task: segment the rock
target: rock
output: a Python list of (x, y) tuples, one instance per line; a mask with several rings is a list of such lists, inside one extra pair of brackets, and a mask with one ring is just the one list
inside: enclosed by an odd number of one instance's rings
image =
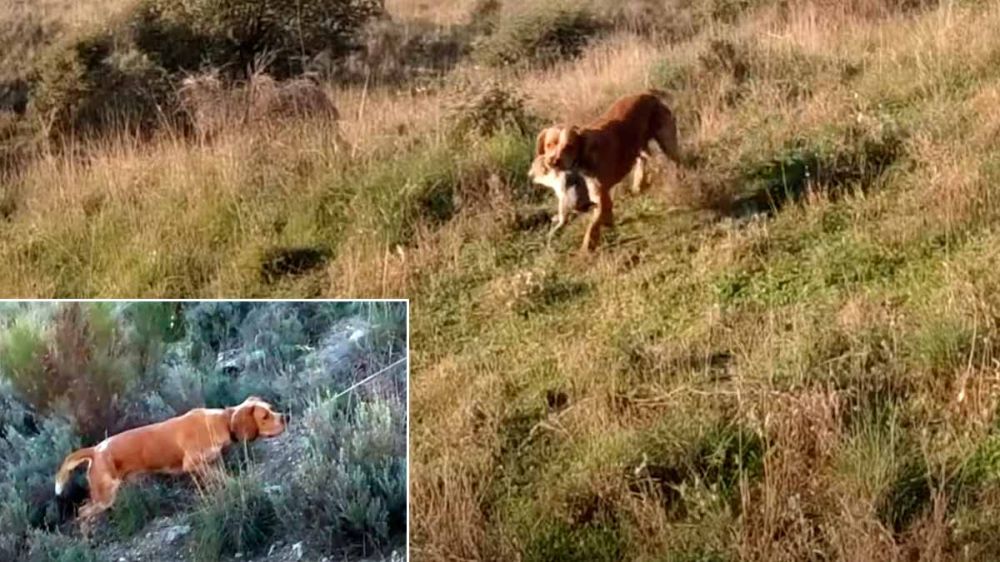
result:
[(303, 553), (303, 546), (302, 542), (296, 542), (291, 548), (291, 550), (295, 560), (301, 560)]
[(238, 552), (233, 556), (237, 559), (242, 559), (243, 555), (243, 553), (242, 552)]
[(353, 331), (349, 337), (349, 339), (352, 343), (356, 343), (360, 340), (367, 335), (367, 331), (359, 328)]
[(191, 527), (188, 525), (179, 525), (177, 526), (170, 527), (164, 530), (164, 540), (169, 544), (173, 544), (179, 539), (187, 535), (191, 532)]

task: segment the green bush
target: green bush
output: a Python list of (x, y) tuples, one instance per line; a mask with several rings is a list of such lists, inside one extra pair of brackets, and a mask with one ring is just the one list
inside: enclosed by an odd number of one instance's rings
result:
[(486, 137), (502, 131), (509, 131), (522, 135), (528, 134), (537, 128), (538, 122), (526, 109), (524, 100), (520, 95), (498, 83), (492, 82), (483, 88), (469, 94), (454, 104), (450, 111), (454, 132), (459, 136), (477, 138)]
[(140, 484), (122, 486), (116, 498), (114, 509), (109, 511), (109, 520), (118, 538), (127, 538), (135, 534), (144, 528), (146, 524), (162, 513), (167, 506), (167, 491), (161, 484), (148, 481), (144, 481)]
[(97, 555), (87, 547), (83, 541), (63, 535), (47, 533), (37, 531), (31, 534), (31, 548), (26, 561), (31, 562), (99, 562)]
[(417, 87), (421, 84), (430, 83), (457, 65), (469, 52), (474, 30), (464, 26), (451, 26), (444, 28), (430, 22), (408, 20), (401, 22), (379, 17), (365, 26), (359, 37), (359, 49), (340, 60), (326, 60), (325, 56), (313, 61), (312, 69), (322, 74), (335, 75), (339, 81), (366, 82), (386, 85), (390, 84)]
[(297, 516), (292, 519), (303, 522), (329, 548), (349, 546), (359, 541), (370, 548), (381, 549), (395, 545), (405, 534), (406, 512), (406, 474), (405, 413), (402, 404), (378, 400), (354, 405), (330, 400), (317, 404), (307, 415), (306, 422), (310, 449), (307, 457), (296, 471), (293, 486), (295, 496), (302, 499), (292, 508)]
[(407, 307), (405, 303), (395, 302), (373, 302), (362, 304), (363, 308), (359, 311), (360, 315), (370, 323), (371, 332), (367, 341), (362, 343), (373, 353), (384, 350), (388, 355), (383, 359), (387, 362), (392, 361), (407, 350)]
[(267, 58), (273, 59), (270, 70), (281, 77), (304, 69), (310, 60), (322, 54), (337, 59), (357, 48), (357, 37), (364, 25), (382, 12), (382, 2), (377, 0), (187, 0), (183, 2), (172, 0), (148, 0), (136, 14), (136, 42), (171, 71), (180, 69), (193, 70), (202, 65), (211, 65), (239, 73)]
[(244, 320), (240, 329), (243, 342), (243, 348), (249, 350), (243, 363), (244, 375), (272, 377), (280, 371), (283, 366), (296, 360), (306, 348), (308, 341), (304, 328), (296, 309), (285, 303), (271, 303), (254, 309)]
[(220, 481), (210, 487), (209, 491), (203, 496), (197, 509), (191, 516), (192, 534), (192, 552), (196, 561), (218, 561), (222, 555), (238, 553), (252, 554), (264, 547), (275, 532), (277, 520), (274, 504), (266, 492), (263, 483), (258, 475), (246, 474), (235, 476), (220, 474)]
[(524, 561), (529, 562), (541, 562), (553, 560), (567, 561), (612, 562), (623, 559), (623, 542), (619, 529), (596, 522), (576, 527), (571, 526), (563, 522), (544, 524), (534, 533), (525, 548)]
[(33, 94), (29, 106), (29, 112), (49, 134), (82, 133), (98, 133), (117, 127), (123, 127), (143, 131), (151, 130), (166, 117), (162, 107), (173, 107), (172, 90), (166, 73), (144, 54), (133, 48), (117, 45), (114, 36), (107, 32), (100, 32), (65, 41), (49, 48), (41, 57), (35, 71)]
[(79, 440), (73, 435), (69, 424), (56, 418), (43, 420), (36, 428), (32, 423), (23, 428), (7, 420), (2, 420), (3, 432), (0, 438), (0, 560), (20, 560), (25, 550), (29, 548), (30, 533), (32, 528), (54, 526), (60, 523), (63, 516), (54, 500), (52, 476), (66, 453), (79, 445)]
[(561, 60), (578, 56), (594, 37), (605, 29), (606, 25), (585, 7), (570, 2), (534, 3), (526, 8), (502, 13), (494, 32), (478, 41), (473, 52), (481, 62), (491, 66), (520, 66), (534, 64), (546, 65)]
[(243, 320), (253, 307), (250, 303), (240, 302), (203, 302), (187, 308), (185, 312), (185, 316), (190, 344), (190, 359), (199, 364), (214, 366), (218, 353), (223, 350), (235, 346), (239, 340), (241, 327)]
[(0, 559), (7, 560), (17, 560), (22, 552), (28, 548), (28, 535), (29, 525), (27, 504), (10, 489), (5, 489), (0, 492), (0, 538)]
[[(18, 319), (0, 338), (0, 376), (9, 381), (15, 393), (42, 413), (61, 412), (72, 418), (77, 429), (89, 442), (97, 441), (108, 432), (115, 433), (128, 426), (155, 421), (163, 413), (162, 402), (137, 400), (136, 395), (146, 395), (159, 384), (159, 365), (165, 333), (152, 325), (134, 324), (123, 314), (123, 308), (109, 303), (68, 303), (59, 306), (45, 322), (33, 320), (26, 315)], [(156, 407), (152, 413), (135, 407), (137, 402)]]

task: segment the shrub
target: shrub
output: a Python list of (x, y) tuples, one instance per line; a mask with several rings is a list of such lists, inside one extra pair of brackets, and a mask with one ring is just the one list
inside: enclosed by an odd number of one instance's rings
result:
[(134, 394), (149, 392), (159, 381), (158, 365), (164, 334), (153, 327), (138, 324), (127, 330), (128, 321), (114, 305), (106, 303), (89, 304), (69, 303), (57, 308), (47, 329), (23, 316), (0, 338), (0, 374), (10, 382), (15, 392), (42, 413), (63, 412), (72, 418), (79, 432), (90, 442), (97, 441), (107, 433), (114, 433), (129, 426), (154, 421), (164, 412), (162, 401), (152, 400), (144, 402), (152, 411), (128, 406), (135, 403)]
[(216, 480), (210, 481), (207, 492), (201, 497), (200, 504), (191, 516), (192, 534), (192, 552), (196, 561), (217, 561), (222, 555), (240, 552), (252, 554), (264, 546), (274, 533), (277, 521), (274, 505), (258, 475), (245, 473), (237, 476), (231, 476), (219, 471)]
[(363, 344), (371, 354), (384, 350), (388, 353), (388, 357), (383, 358), (386, 362), (393, 361), (407, 349), (407, 307), (405, 303), (395, 302), (373, 302), (364, 304), (360, 314), (370, 323), (371, 331), (367, 340)]
[(613, 562), (623, 559), (623, 543), (619, 529), (595, 522), (576, 527), (560, 521), (541, 525), (526, 545), (524, 558), (525, 562), (541, 562), (551, 560), (572, 561)]
[(271, 303), (256, 308), (245, 318), (240, 330), (243, 342), (243, 349), (247, 351), (243, 363), (244, 375), (259, 377), (273, 378), (286, 364), (291, 363), (300, 356), (307, 341), (303, 326), (298, 317), (296, 309), (284, 303)]
[(586, 8), (567, 2), (529, 4), (526, 8), (502, 13), (496, 30), (478, 42), (475, 48), (475, 54), (480, 61), (491, 66), (501, 66), (538, 64), (545, 65), (561, 60), (578, 56), (594, 37), (604, 29), (605, 25)]
[(235, 345), (239, 340), (242, 321), (252, 309), (252, 304), (244, 302), (202, 302), (187, 308), (185, 312), (185, 316), (190, 344), (189, 353), (191, 359), (197, 363), (214, 365), (218, 353)]
[(319, 59), (313, 62), (314, 69), (322, 73), (335, 75), (339, 81), (370, 82), (378, 84), (398, 84), (413, 87), (421, 80), (434, 78), (453, 68), (471, 49), (471, 35), (469, 30), (461, 26), (456, 26), (445, 29), (427, 22), (418, 21), (396, 22), (386, 18), (379, 18), (367, 24), (359, 35), (359, 48), (340, 61), (330, 61)]
[[(305, 69), (310, 60), (323, 53), (337, 59), (356, 48), (357, 36), (364, 24), (382, 12), (382, 2), (375, 0), (310, 0), (299, 2), (276, 0), (190, 0), (183, 2), (168, 0), (147, 0), (137, 19), (138, 42), (171, 70), (182, 69), (193, 70), (204, 64), (224, 68), (235, 74), (243, 72), (268, 52), (274, 57), (273, 70), (283, 76)], [(161, 40), (165, 38), (177, 38), (177, 42)]]
[(524, 99), (516, 92), (496, 82), (490, 82), (485, 87), (469, 93), (454, 103), (450, 111), (454, 131), (458, 136), (478, 138), (489, 136), (499, 132), (508, 130), (521, 135), (527, 134), (537, 127), (537, 119), (530, 115), (526, 109)]
[(27, 504), (10, 489), (4, 489), (0, 494), (0, 531), (0, 559), (7, 560), (17, 560), (19, 556), (27, 547), (29, 525)]
[(246, 83), (226, 83), (216, 70), (191, 76), (184, 79), (178, 92), (180, 108), (197, 135), (203, 140), (207, 140), (222, 132), (250, 123), (267, 124), (301, 118), (339, 120), (339, 113), (322, 86), (310, 79), (302, 78), (279, 81), (264, 73), (254, 73)]
[[(62, 512), (55, 499), (51, 478), (65, 454), (80, 444), (72, 433), (69, 424), (56, 418), (44, 419), (37, 427), (19, 428), (15, 425), (7, 425), (0, 441), (0, 524), (0, 554), (17, 553), (27, 547), (27, 534), (32, 527), (43, 527), (50, 528), (62, 522), (70, 514)], [(18, 559), (17, 555), (3, 557), (4, 561)]]
[(162, 514), (167, 505), (167, 491), (161, 484), (150, 481), (144, 481), (137, 485), (126, 485), (121, 488), (115, 500), (114, 508), (108, 512), (108, 519), (117, 537), (122, 538), (130, 537), (144, 528), (151, 520)]
[(162, 121), (164, 114), (162, 107), (173, 107), (172, 90), (166, 73), (144, 54), (133, 48), (117, 47), (111, 34), (102, 32), (73, 39), (50, 47), (41, 57), (35, 71), (34, 90), (29, 107), (31, 113), (47, 133), (56, 135), (68, 133), (98, 133), (115, 127), (128, 127), (143, 131), (150, 130)]
[(81, 541), (64, 535), (39, 532), (34, 532), (31, 537), (31, 548), (26, 562), (99, 562), (98, 556)]
[(307, 457), (295, 473), (293, 488), (296, 497), (305, 498), (292, 508), (297, 514), (296, 521), (303, 521), (322, 543), (329, 548), (342, 547), (359, 542), (376, 549), (383, 549), (402, 539), (406, 520), (406, 474), (405, 415), (402, 404), (377, 400), (373, 402), (350, 405), (332, 399), (318, 404), (307, 413), (306, 423), (310, 448)]

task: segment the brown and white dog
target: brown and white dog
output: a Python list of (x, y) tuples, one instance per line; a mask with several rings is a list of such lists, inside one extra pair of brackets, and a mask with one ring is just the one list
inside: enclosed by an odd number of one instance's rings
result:
[(645, 164), (648, 157), (647, 147), (653, 140), (677, 166), (681, 163), (676, 121), (672, 112), (660, 98), (665, 94), (655, 89), (643, 93), (620, 98), (600, 117), (584, 127), (557, 125), (545, 129), (538, 135), (535, 157), (528, 175), (536, 183), (550, 187), (555, 191), (559, 202), (559, 211), (550, 238), (565, 222), (565, 216), (572, 206), (566, 199), (566, 195), (572, 193), (573, 172), (579, 173), (585, 182), (590, 203), (596, 203), (596, 210), (586, 233), (583, 244), (585, 250), (593, 249), (599, 241), (601, 227), (613, 225), (610, 189), (634, 169), (632, 190), (636, 192), (641, 190), (645, 182)]
[(238, 406), (221, 409), (198, 408), (176, 417), (160, 422), (128, 430), (107, 438), (95, 446), (77, 450), (66, 457), (55, 477), (55, 491), (57, 496), (61, 495), (74, 468), (83, 463), (89, 463), (87, 470), (90, 492), (89, 501), (79, 510), (85, 532), (94, 518), (113, 504), (119, 487), (126, 478), (146, 473), (195, 473), (205, 470), (209, 464), (219, 458), (223, 449), (234, 442), (277, 436), (285, 430), (287, 415), (276, 413), (271, 405), (256, 397), (250, 397)]

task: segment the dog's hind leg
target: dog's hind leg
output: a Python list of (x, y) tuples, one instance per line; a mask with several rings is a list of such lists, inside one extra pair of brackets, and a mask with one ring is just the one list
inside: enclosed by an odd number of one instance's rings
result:
[(648, 187), (649, 180), (646, 168), (647, 162), (650, 154), (644, 149), (640, 153), (636, 160), (632, 173), (632, 181), (630, 193), (638, 195)]
[(679, 143), (676, 120), (670, 110), (664, 107), (660, 113), (659, 126), (655, 132), (654, 137), (657, 143), (669, 159), (679, 166), (682, 166), (682, 158)]
[(122, 481), (105, 473), (98, 471), (91, 470), (89, 475), (90, 489), (90, 500), (80, 509), (79, 514), (81, 525), (81, 531), (85, 537), (89, 537), (94, 527), (96, 519), (102, 512), (110, 508), (114, 502)]
[(601, 187), (596, 180), (589, 178), (587, 180), (588, 189), (592, 201), (597, 201), (597, 205), (585, 235), (582, 248), (583, 251), (589, 251), (595, 249), (600, 240), (600, 231), (602, 226), (613, 227), (612, 201), (609, 190)]

